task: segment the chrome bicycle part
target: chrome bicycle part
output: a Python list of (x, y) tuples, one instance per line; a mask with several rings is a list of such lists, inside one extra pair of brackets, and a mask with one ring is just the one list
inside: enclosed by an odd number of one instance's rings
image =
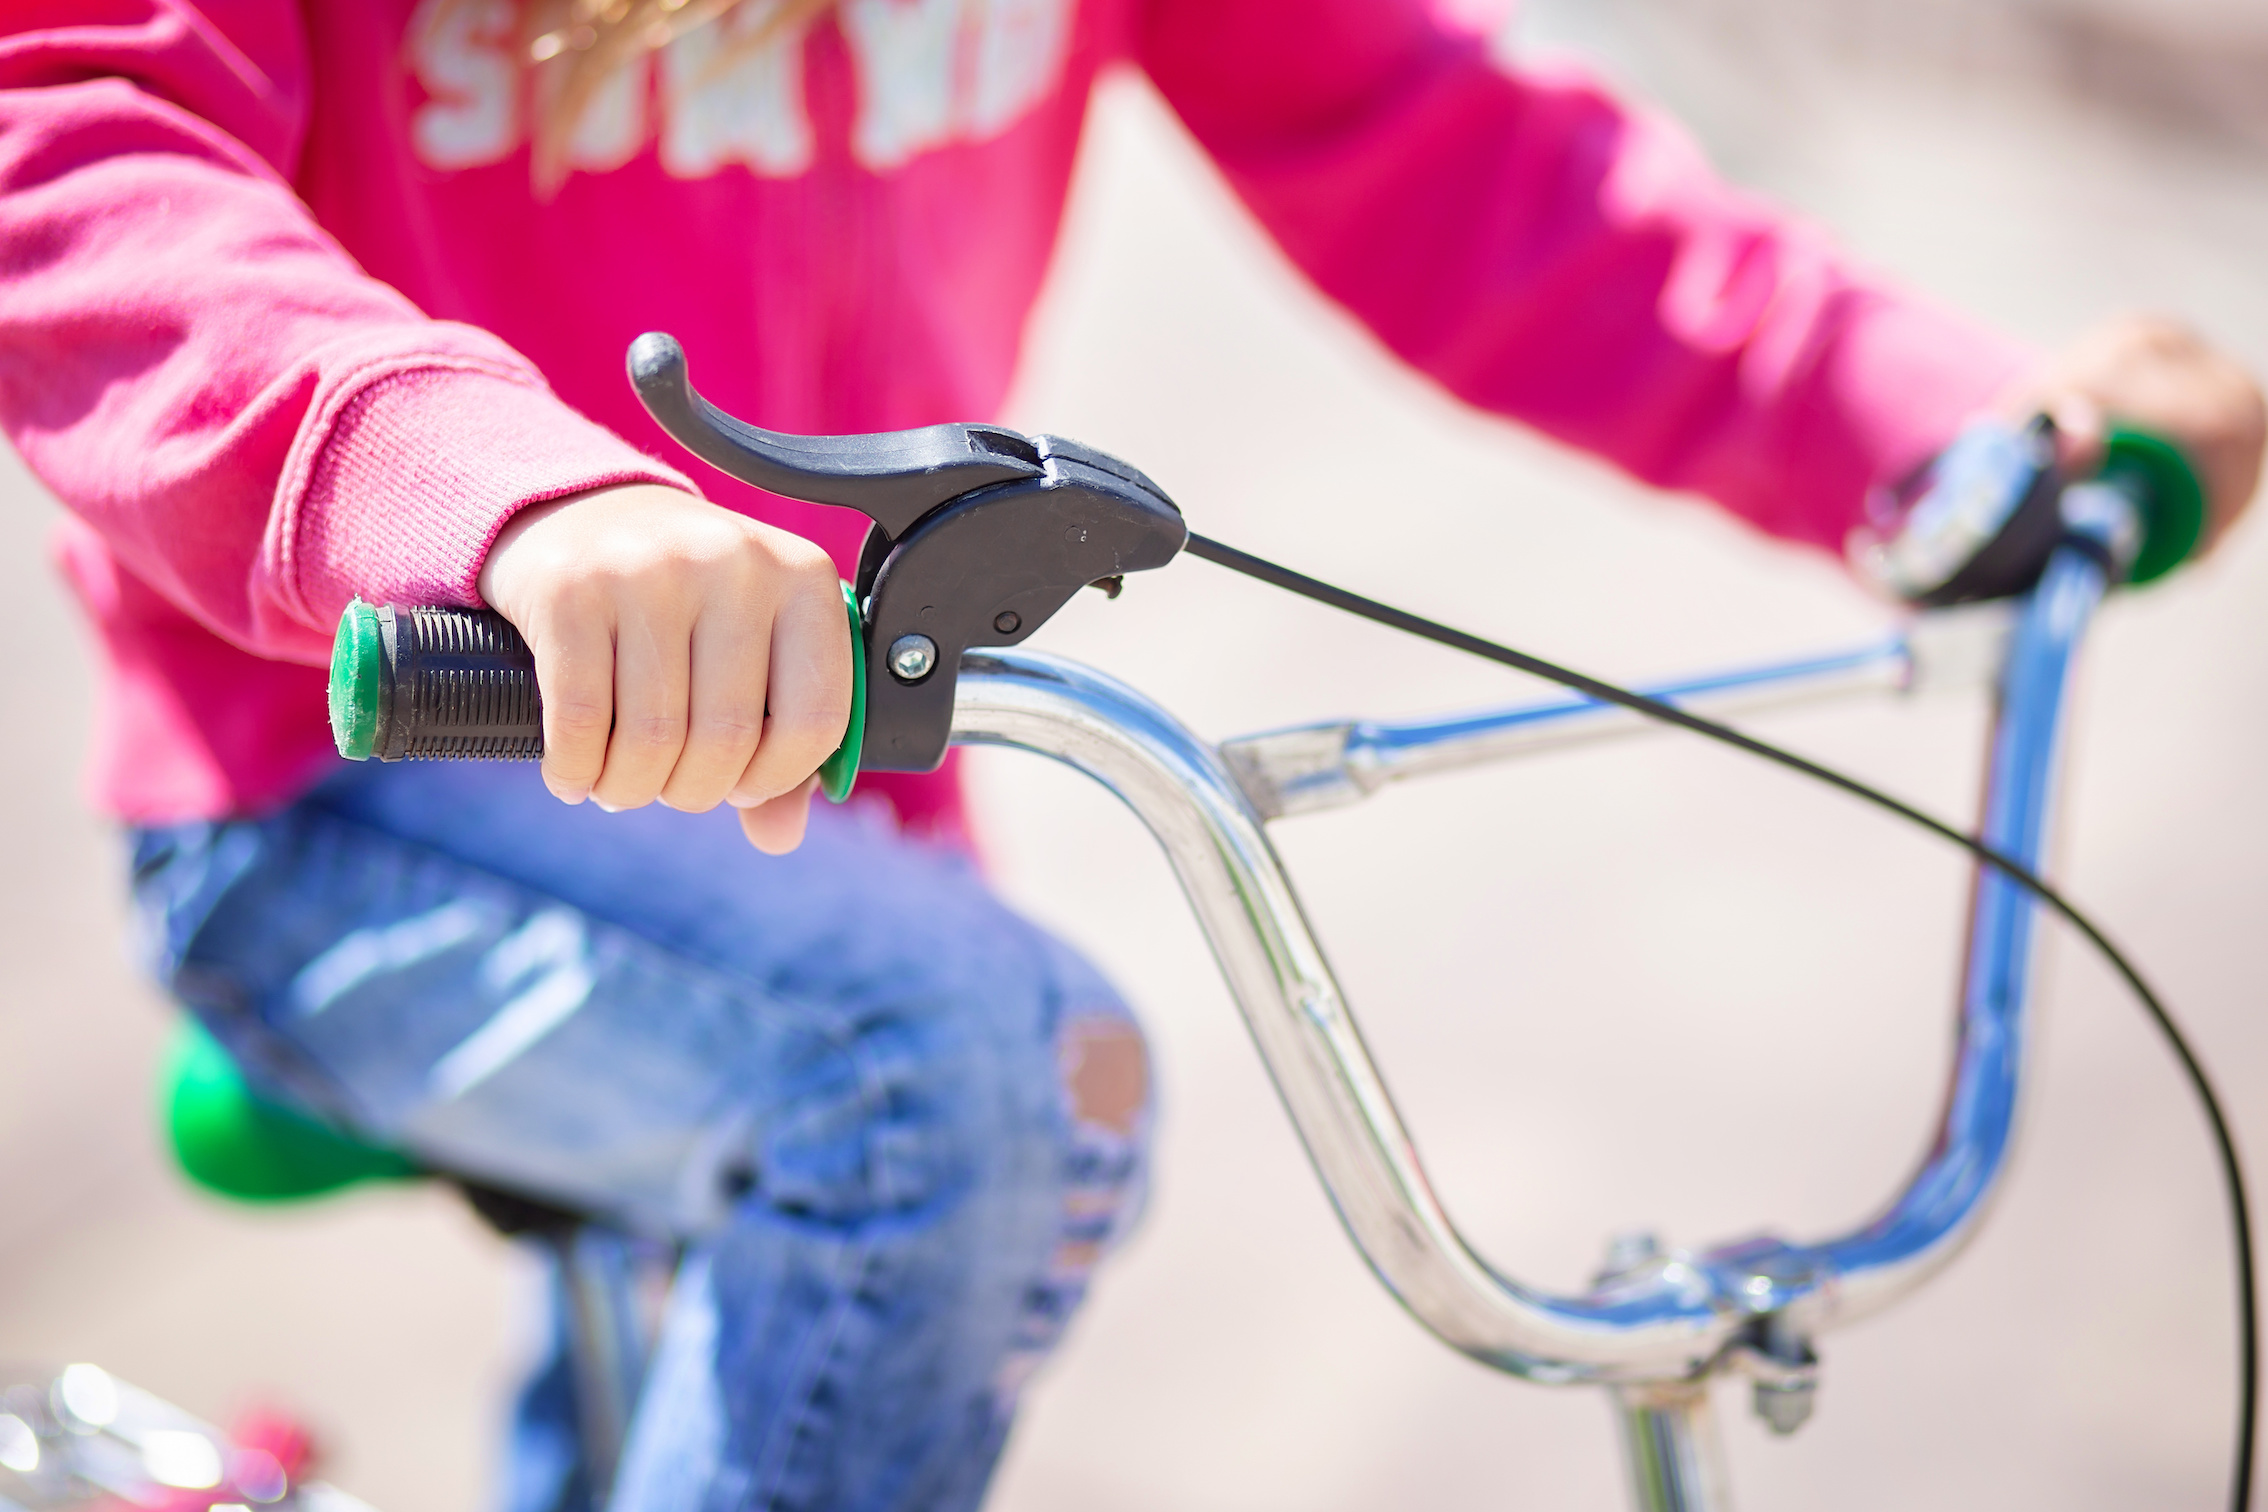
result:
[(559, 1269), (582, 1452), (594, 1502), (603, 1507), (610, 1494), (646, 1370), (648, 1345), (635, 1306), (636, 1264), (629, 1240), (617, 1232), (590, 1223), (541, 1236)]
[(113, 1512), (119, 1508), (202, 1509), (218, 1512), (256, 1507), (266, 1512), (373, 1512), (365, 1503), (320, 1480), (307, 1478), (307, 1440), (297, 1429), (255, 1435), (254, 1443), (235, 1442), (212, 1425), (88, 1363), (56, 1367), (0, 1366), (0, 1507), (12, 1512)]
[[(1013, 746), (1063, 760), (1119, 794), (1163, 844), (1335, 1209), (1382, 1283), (1427, 1327), (1462, 1353), (1533, 1381), (1609, 1383), (1620, 1393), (1642, 1506), (1667, 1509), (1715, 1506), (1705, 1396), (1714, 1372), (1741, 1368), (1765, 1388), (1759, 1404), (1792, 1427), (1817, 1387), (1811, 1343), (1821, 1332), (1884, 1310), (1942, 1269), (1974, 1233), (2005, 1164), (2018, 1100), (2034, 900), (2015, 882), (1988, 870), (1976, 890), (1953, 1081), (1930, 1154), (1902, 1192), (1862, 1228), (1810, 1244), (1770, 1237), (1707, 1248), (1660, 1250), (1615, 1267), (1586, 1294), (1556, 1295), (1523, 1285), (1474, 1254), (1445, 1212), (1264, 830), (1269, 814), (1323, 805), (1283, 801), (1300, 787), (1248, 755), (1281, 735), (1208, 746), (1135, 691), (1085, 667), (1028, 652), (987, 652), (964, 657), (953, 726), (955, 743)], [(2012, 630), (1991, 753), (1984, 840), (2029, 868), (2038, 865), (2070, 657), (2108, 581), (2100, 547), (2059, 549)], [(1367, 792), (1348, 750), (1392, 751), (1372, 769), (1395, 776), (1492, 759), (1539, 743), (1524, 732), (1605, 717), (1584, 700), (1405, 726), (1358, 744), (1350, 724), (1334, 758), (1310, 766)], [(1881, 679), (1912, 654), (1907, 650), (1806, 664), (1688, 688), (1688, 694)], [(1239, 771), (1261, 771), (1248, 790)]]
[[(1298, 726), (1224, 741), (1220, 751), (1262, 817), (1269, 819), (1354, 804), (1398, 779), (1472, 767), (1537, 749), (1584, 743), (1661, 729), (1660, 725), (1631, 710), (1577, 695), (1509, 708), (1414, 721), (1340, 721)], [(1761, 666), (1640, 690), (1649, 695), (1716, 718), (1853, 696), (1979, 689), (1991, 685), (2005, 656), (2013, 619), (2006, 604), (1994, 603), (1949, 610), (1919, 619), (1893, 636), (1843, 653)]]
[(1681, 1512), (1730, 1512), (1731, 1498), (1706, 1378), (1618, 1386), (1613, 1389), (1613, 1403), (1627, 1470), (1641, 1508), (1676, 1508)]

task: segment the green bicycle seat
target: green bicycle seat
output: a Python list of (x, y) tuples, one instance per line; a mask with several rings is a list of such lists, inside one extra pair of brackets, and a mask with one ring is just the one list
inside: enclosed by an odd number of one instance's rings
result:
[(409, 1179), (423, 1174), (417, 1165), (399, 1152), (370, 1145), (256, 1093), (223, 1048), (194, 1020), (185, 1019), (165, 1057), (160, 1080), (160, 1107), (172, 1153), (189, 1179), (217, 1195), (243, 1202), (270, 1204), (312, 1199), (365, 1181)]

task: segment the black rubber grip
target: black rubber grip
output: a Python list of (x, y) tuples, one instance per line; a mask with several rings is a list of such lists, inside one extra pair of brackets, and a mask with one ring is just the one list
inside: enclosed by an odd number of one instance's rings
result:
[(377, 611), (379, 639), (383, 654), (372, 754), (382, 761), (430, 759), (532, 761), (543, 756), (542, 709), (532, 654), (515, 628), (496, 612), (456, 608), (388, 606)]

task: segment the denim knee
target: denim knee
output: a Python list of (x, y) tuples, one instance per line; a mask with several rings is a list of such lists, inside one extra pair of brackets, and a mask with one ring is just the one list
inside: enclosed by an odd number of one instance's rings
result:
[(904, 981), (901, 994), (879, 994), (834, 1029), (851, 1078), (842, 1100), (814, 1101), (774, 1131), (766, 1149), (774, 1175), (756, 1195), (774, 1207), (816, 1214), (821, 1195), (785, 1186), (777, 1174), (807, 1169), (855, 1127), (861, 1167), (856, 1200), (866, 1213), (902, 1215), (980, 1187), (1009, 1186), (1053, 1201), (1071, 1188), (1120, 1189), (1138, 1170), (1151, 1116), (1148, 1060), (1144, 1039), (1120, 996), (1075, 953), (1004, 910), (996, 924), (1000, 944), (983, 975), (982, 1001), (940, 1001), (926, 982)]
[[(869, 1178), (856, 1211), (822, 1212), (784, 1197), (776, 1180), (752, 1191), (727, 1224), (689, 1248), (624, 1464), (617, 1503), (633, 1512), (698, 1504), (895, 1512), (966, 1512), (977, 1505), (1027, 1381), (1058, 1344), (1102, 1254), (1126, 1231), (1141, 1194), (1152, 1100), (1146, 1049), (1120, 998), (1073, 954), (1020, 923), (1019, 961), (1002, 960), (984, 1013), (932, 1016), (921, 993), (876, 1006), (847, 1043), (862, 1095), (829, 1116), (858, 1119)], [(786, 1142), (828, 1143), (816, 1127)]]

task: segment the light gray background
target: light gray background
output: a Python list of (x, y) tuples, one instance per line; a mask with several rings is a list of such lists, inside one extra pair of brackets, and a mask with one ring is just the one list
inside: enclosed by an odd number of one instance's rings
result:
[[(1647, 1224), (1684, 1243), (1775, 1227), (1800, 1235), (1861, 1217), (1914, 1161), (1935, 1112), (1965, 875), (1955, 858), (1843, 801), (1716, 751), (1666, 738), (1436, 782), (1278, 829), (1281, 843), (1453, 1211), (1495, 1261), (1542, 1284), (1579, 1283), (1613, 1231)], [(90, 1359), (207, 1414), (280, 1400), (324, 1431), (339, 1479), (389, 1511), (482, 1507), (501, 1388), (527, 1338), (528, 1270), (442, 1194), (376, 1192), (285, 1215), (228, 1210), (182, 1190), (153, 1144), (148, 1097), (164, 1009), (124, 962), (116, 845), (78, 795), (87, 656), (41, 546), (54, 507), (11, 462), (0, 476), (0, 813), (0, 1358)], [(1141, 85), (1120, 84), (1100, 102), (1067, 239), (1009, 418), (1120, 451), (1159, 478), (1205, 532), (1605, 674), (1637, 678), (1845, 642), (1884, 622), (1836, 568), (1455, 408), (1304, 290)], [(1101, 959), (1143, 1008), (1154, 1034), (1167, 1111), (1154, 1209), (1033, 1395), (992, 1504), (1006, 1510), (1616, 1507), (1622, 1496), (1603, 1404), (1494, 1377), (1433, 1344), (1382, 1295), (1337, 1232), (1155, 848), (1107, 796), (1033, 759), (984, 754), (975, 780), (1002, 886)], [(1876, 266), (2046, 344), (2126, 305), (2184, 313), (2260, 368), (2268, 357), (2268, 18), (2238, 0), (1802, 4), (1799, 0), (1551, 0), (1523, 22), (1522, 45), (1570, 46), (1692, 121), (1726, 169), (1825, 220)], [(2203, 1130), (2157, 1043), (2098, 964), (2050, 930), (2033, 1115), (2014, 1180), (1988, 1233), (1950, 1277), (1899, 1313), (1828, 1341), (1820, 1416), (1794, 1441), (1772, 1441), (1723, 1393), (1736, 1483), (1748, 1507), (2204, 1508), (2218, 1501), (2232, 1399), (2226, 1239)], [(2257, 1152), (2268, 1098), (2268, 1034), (2257, 1021), (2268, 822), (2268, 528), (2254, 522), (2212, 563), (2111, 611), (2087, 659), (2060, 832), (2059, 872), (2152, 970), (2192, 1029)], [(1129, 678), (1211, 736), (1330, 714), (1430, 711), (1526, 691), (1488, 670), (1189, 563), (1068, 611), (1040, 642)], [(1756, 728), (1953, 814), (1973, 803), (1981, 708), (1959, 701), (1782, 714)]]

